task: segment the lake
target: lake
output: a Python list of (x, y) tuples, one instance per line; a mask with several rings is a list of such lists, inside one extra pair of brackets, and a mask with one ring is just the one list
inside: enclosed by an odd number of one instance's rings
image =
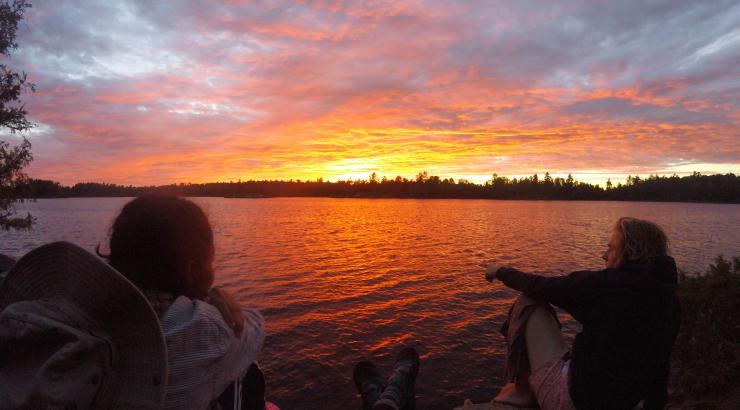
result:
[[(656, 221), (666, 229), (679, 268), (687, 272), (704, 271), (717, 255), (740, 255), (740, 205), (671, 203), (456, 200), (293, 198), (257, 199), (194, 198), (209, 214), (215, 231), (217, 283), (229, 289), (241, 303), (260, 309), (267, 320), (268, 334), (261, 361), (267, 379), (268, 398), (285, 409), (348, 409), (361, 407), (351, 377), (354, 362), (370, 357), (384, 373), (388, 371), (401, 345), (415, 345), (423, 357), (416, 389), (418, 409), (450, 409), (469, 397), (476, 401), (489, 401), (502, 383), (504, 341), (497, 331), (515, 294), (498, 283), (485, 282), (479, 263), (492, 260), (532, 272), (557, 275), (580, 269), (599, 269), (613, 223), (621, 216), (633, 216)], [(92, 198), (88, 199), (49, 199), (21, 205), (17, 208), (31, 211), (38, 223), (30, 232), (0, 232), (0, 252), (16, 257), (48, 241), (67, 240), (92, 250), (100, 243), (104, 244), (113, 219), (128, 198)], [(577, 325), (563, 315), (566, 332), (572, 335)]]

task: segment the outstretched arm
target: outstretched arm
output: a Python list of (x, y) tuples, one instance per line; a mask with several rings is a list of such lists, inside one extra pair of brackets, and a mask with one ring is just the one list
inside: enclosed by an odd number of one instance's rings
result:
[(520, 291), (526, 296), (555, 305), (569, 312), (575, 318), (580, 321), (590, 306), (594, 303), (595, 290), (599, 285), (601, 271), (578, 271), (565, 276), (546, 277), (541, 275), (525, 273), (511, 267), (496, 267), (494, 272), (489, 272), (494, 268), (488, 267), (486, 275), (487, 279), (493, 276), (501, 281), (508, 287)]

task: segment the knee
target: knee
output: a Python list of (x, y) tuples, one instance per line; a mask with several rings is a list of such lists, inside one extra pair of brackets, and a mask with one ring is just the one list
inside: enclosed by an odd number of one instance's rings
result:
[(541, 304), (544, 302), (541, 302), (536, 299), (526, 296), (522, 293), (518, 297), (515, 302), (515, 304), (517, 304), (525, 306)]
[(519, 303), (523, 303), (530, 304), (538, 302), (534, 299), (525, 295), (522, 292), (517, 299), (518, 304)]
[(527, 310), (533, 313), (538, 312), (545, 312), (555, 317), (557, 316), (552, 306), (544, 301), (529, 297), (522, 294), (516, 299), (513, 309), (522, 313)]

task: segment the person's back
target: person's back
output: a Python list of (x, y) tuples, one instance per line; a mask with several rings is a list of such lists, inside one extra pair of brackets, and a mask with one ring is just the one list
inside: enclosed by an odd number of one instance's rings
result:
[(214, 276), (212, 265), (214, 254), (213, 233), (207, 218), (198, 206), (186, 199), (161, 195), (148, 195), (137, 198), (125, 205), (111, 227), (110, 252), (106, 257), (111, 265), (123, 274), (141, 289), (159, 317), (166, 340), (169, 369), (165, 408), (183, 408), (202, 409), (218, 398), (230, 384), (244, 376), (261, 349), (265, 335), (263, 318), (256, 310), (242, 309), (228, 293), (212, 287)]
[[(626, 408), (643, 398), (651, 398), (667, 370), (669, 353), (678, 331), (679, 321), (678, 303), (675, 294), (676, 269), (671, 257), (657, 258), (649, 264), (626, 264), (617, 268), (593, 273), (597, 280), (589, 286), (590, 291), (589, 300), (568, 311), (583, 324), (582, 332), (576, 336), (572, 348), (571, 383), (577, 386), (589, 385), (588, 394), (581, 394), (577, 400), (589, 403), (590, 408)], [(582, 390), (576, 389), (576, 395)]]

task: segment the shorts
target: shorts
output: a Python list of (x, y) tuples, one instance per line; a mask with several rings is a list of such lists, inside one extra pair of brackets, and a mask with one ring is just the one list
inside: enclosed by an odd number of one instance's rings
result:
[(575, 410), (568, 389), (568, 384), (570, 361), (570, 352), (566, 352), (560, 359), (554, 360), (546, 363), (534, 371), (529, 378), (529, 383), (539, 405), (542, 410)]

